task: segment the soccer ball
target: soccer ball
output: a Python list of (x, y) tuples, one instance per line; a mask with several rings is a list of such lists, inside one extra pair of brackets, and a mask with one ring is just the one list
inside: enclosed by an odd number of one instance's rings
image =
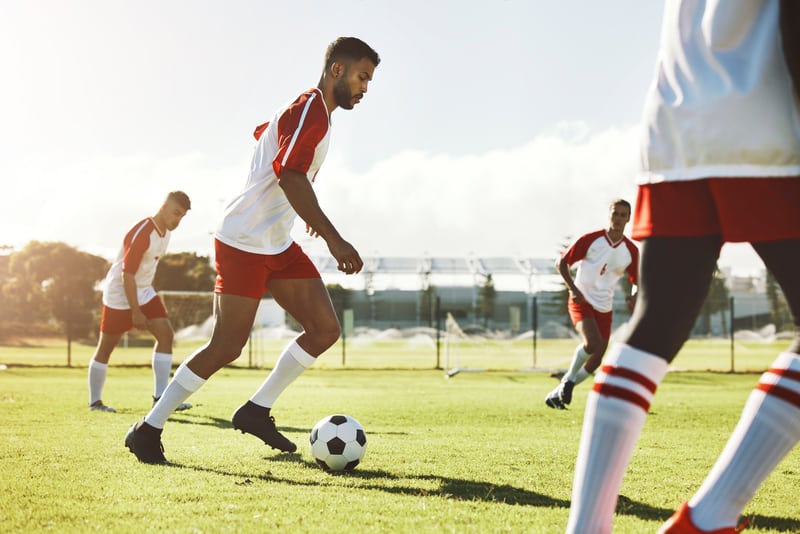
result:
[(355, 419), (347, 415), (336, 414), (328, 416), (319, 421), (313, 428), (310, 435), (311, 452), (318, 463), (325, 471), (351, 471), (357, 466), (364, 455), (366, 448), (366, 436), (363, 426)]

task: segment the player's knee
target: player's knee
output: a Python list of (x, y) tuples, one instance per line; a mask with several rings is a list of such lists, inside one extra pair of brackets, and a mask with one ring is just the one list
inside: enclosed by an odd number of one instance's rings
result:
[(324, 333), (324, 342), (330, 346), (336, 343), (340, 336), (341, 332), (340, 327), (338, 323), (334, 323), (327, 328)]
[(593, 356), (598, 356), (596, 355), (602, 356), (602, 352), (604, 352), (603, 348), (603, 344), (600, 342), (593, 341), (589, 341), (583, 346), (586, 353)]
[(212, 339), (201, 352), (203, 358), (212, 361), (220, 367), (233, 362), (240, 356), (245, 343), (227, 342), (212, 338)]
[(160, 332), (156, 339), (158, 344), (166, 348), (171, 349), (173, 345), (174, 339), (174, 334), (171, 330), (167, 330), (163, 332)]
[(331, 321), (326, 321), (325, 323), (321, 324), (312, 332), (306, 332), (313, 335), (318, 345), (328, 348), (337, 342), (340, 335), (340, 325), (335, 319)]

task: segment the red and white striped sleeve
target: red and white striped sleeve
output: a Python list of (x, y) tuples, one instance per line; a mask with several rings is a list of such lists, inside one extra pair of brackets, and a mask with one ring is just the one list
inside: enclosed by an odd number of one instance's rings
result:
[(123, 245), (124, 249), (124, 253), (122, 269), (123, 273), (135, 274), (139, 268), (143, 257), (150, 245), (150, 238), (151, 234), (154, 229), (154, 225), (150, 219), (145, 219), (133, 227), (125, 237)]
[(604, 231), (598, 231), (585, 234), (577, 239), (562, 255), (562, 256), (570, 266), (586, 257), (586, 255), (592, 243), (600, 236), (604, 235)]
[(283, 169), (288, 169), (306, 174), (309, 170), (314, 159), (316, 148), (328, 132), (329, 124), (327, 111), (321, 95), (318, 91), (314, 90), (302, 94), (298, 99), (286, 108), (278, 119), (277, 129), (278, 143), (278, 150), (272, 164), (275, 174), (279, 179)]

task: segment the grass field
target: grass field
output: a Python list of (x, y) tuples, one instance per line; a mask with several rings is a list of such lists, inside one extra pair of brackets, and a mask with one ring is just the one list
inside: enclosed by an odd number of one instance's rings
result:
[[(339, 340), (314, 367), (318, 369), (398, 369), (417, 370), (428, 369), (457, 367), (501, 371), (565, 369), (568, 365), (577, 341), (572, 339), (550, 339), (538, 340), (535, 355), (532, 340), (507, 340), (473, 339), (447, 343), (441, 340), (438, 357), (436, 343), (430, 339), (359, 339), (348, 340), (345, 346)], [(765, 370), (774, 359), (776, 354), (788, 346), (788, 342), (736, 341), (732, 361), (730, 341), (725, 339), (695, 339), (689, 341), (673, 363), (676, 370), (700, 370), (749, 372)], [(0, 363), (12, 366), (66, 366), (68, 361), (67, 347), (62, 339), (21, 341), (13, 346), (0, 346)], [(245, 347), (240, 357), (232, 364), (236, 367), (271, 367), (287, 339), (256, 339)], [(127, 348), (118, 347), (112, 355), (111, 366), (149, 366), (152, 350), (150, 345)], [(83, 343), (73, 343), (69, 360), (73, 367), (86, 367), (93, 353), (94, 345)], [(179, 341), (175, 347), (175, 362), (179, 363), (204, 341)]]
[[(267, 370), (232, 367), (222, 370), (191, 398), (195, 408), (172, 416), (162, 438), (171, 467), (140, 465), (122, 444), (126, 430), (149, 409), (152, 382), (147, 349), (119, 349), (113, 356), (104, 398), (119, 411), (115, 415), (87, 411), (86, 354), (75, 350), (73, 368), (43, 366), (63, 363), (63, 349), (49, 353), (47, 347), (0, 348), (0, 362), (12, 364), (0, 374), (0, 455), (4, 464), (0, 484), (0, 532), (476, 532), (564, 532), (587, 386), (578, 386), (572, 409), (563, 413), (545, 408), (541, 399), (557, 382), (546, 373), (505, 371), (464, 373), (447, 380), (439, 370), (342, 368), (335, 351), (293, 383), (273, 409), (280, 429), (299, 444), (298, 454), (280, 454), (231, 428), (229, 416), (264, 380)], [(697, 488), (723, 446), (758, 375), (697, 372), (668, 373), (656, 398), (621, 491), (614, 532), (626, 533), (652, 532)], [(367, 428), (368, 448), (362, 464), (350, 475), (331, 475), (318, 468), (310, 455), (307, 436), (315, 421), (336, 412), (354, 415)], [(748, 532), (800, 532), (800, 505), (797, 496), (800, 456), (796, 450), (782, 462), (745, 510), (753, 519)], [(702, 343), (689, 345), (677, 360), (726, 358)], [(371, 348), (373, 360), (400, 359), (401, 348), (381, 345)], [(752, 361), (768, 365), (778, 350), (773, 346), (750, 348)], [(355, 354), (353, 360), (368, 368), (369, 358)], [(575, 343), (545, 348), (555, 354)], [(11, 358), (39, 365), (21, 368)], [(419, 360), (433, 363), (427, 350)]]

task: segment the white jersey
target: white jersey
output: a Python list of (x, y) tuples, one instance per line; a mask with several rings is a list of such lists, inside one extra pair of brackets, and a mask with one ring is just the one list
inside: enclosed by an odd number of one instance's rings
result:
[(292, 243), (290, 233), (297, 215), (278, 183), (282, 170), (287, 169), (304, 173), (312, 183), (324, 160), (329, 146), (330, 132), (329, 116), (321, 91), (315, 88), (304, 92), (293, 102), (278, 111), (271, 121), (256, 128), (255, 135), (257, 141), (248, 178), (243, 191), (227, 206), (224, 217), (215, 234), (216, 239), (232, 247), (251, 253), (274, 255), (285, 251)]
[(110, 308), (119, 309), (131, 309), (125, 292), (123, 280), (123, 273), (134, 274), (137, 288), (138, 304), (142, 305), (153, 299), (157, 294), (152, 284), (156, 271), (158, 261), (166, 251), (170, 236), (170, 231), (165, 229), (162, 233), (150, 217), (137, 223), (126, 235), (123, 241), (123, 245), (107, 274), (104, 284), (103, 297), (103, 304)]
[(561, 255), (568, 265), (579, 263), (574, 281), (588, 303), (598, 311), (604, 313), (613, 310), (613, 297), (616, 285), (622, 276), (627, 273), (631, 283), (636, 286), (638, 278), (638, 249), (634, 243), (625, 236), (616, 243), (612, 243), (605, 229), (583, 235), (578, 239)]
[(655, 80), (648, 93), (643, 114), (641, 169), (637, 180), (641, 184), (712, 177), (775, 177), (800, 175), (800, 108), (784, 58), (779, 27), (779, 0), (666, 0)]

